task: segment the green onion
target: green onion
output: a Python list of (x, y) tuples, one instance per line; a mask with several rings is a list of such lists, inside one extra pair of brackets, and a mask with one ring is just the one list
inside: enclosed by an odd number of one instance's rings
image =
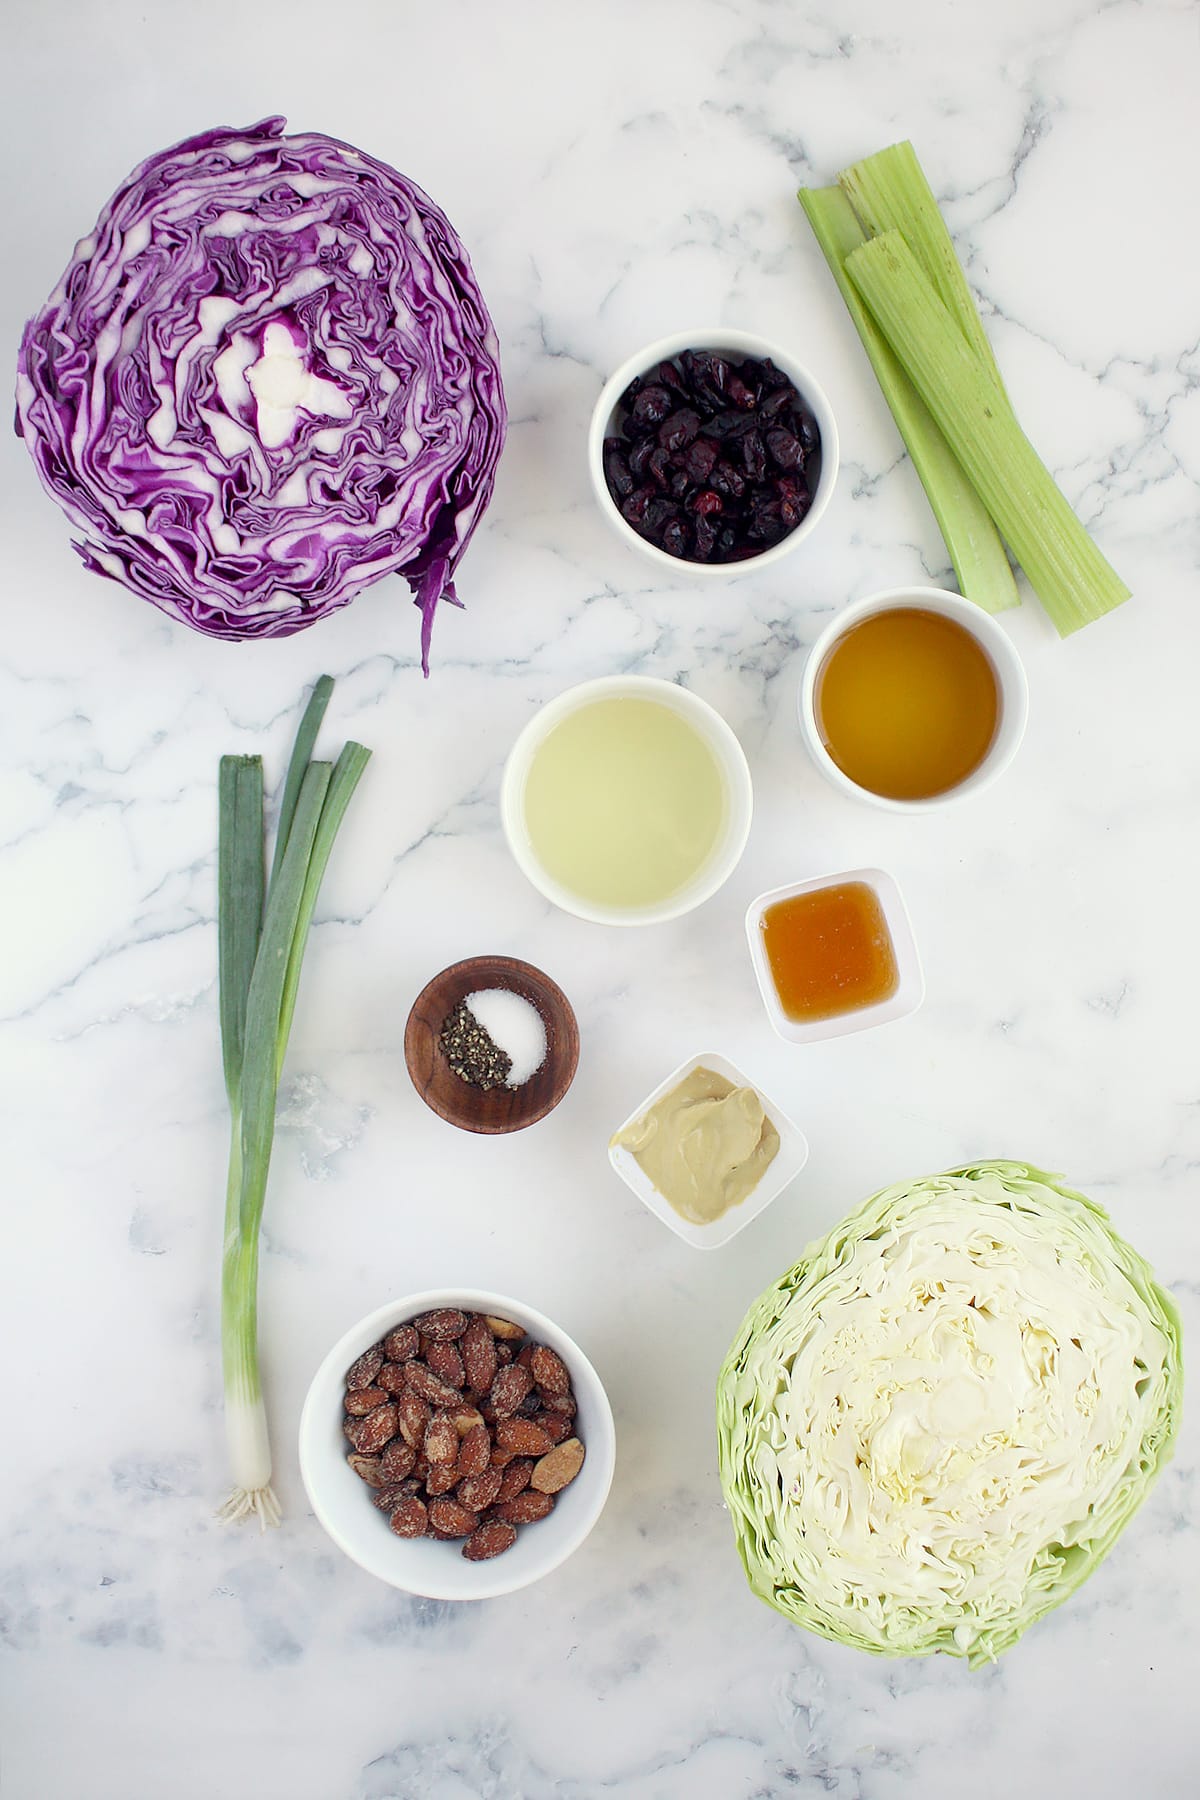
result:
[(956, 573), (961, 593), (991, 613), (1019, 604), (1015, 581), (996, 528), (930, 413), (863, 304), (844, 270), (845, 258), (868, 238), (845, 192), (834, 188), (800, 190), (798, 197), (868, 355), (882, 391), (926, 493)]
[(271, 875), (273, 882), (282, 862), (302, 784), (334, 685), (331, 677), (324, 675), (315, 683), (299, 725), (285, 779), (280, 805)]
[(263, 913), (262, 769), (259, 758), (222, 758), (219, 785), (218, 921), (222, 1047), (233, 1130), (227, 1191), (222, 1276), (222, 1344), (227, 1434), (234, 1488), (220, 1515), (231, 1520), (254, 1514), (263, 1526), (280, 1522), (279, 1507), (271, 1487), (271, 1457), (258, 1360), (257, 1291), (259, 1236), (273, 1141), (279, 1077), (290, 1032), (305, 945), (323, 873), (348, 801), (370, 755), (360, 744), (346, 744), (336, 766), (308, 760), (333, 684), (326, 676), (317, 685), (301, 723), (286, 780), (271, 879)]
[(846, 271), (920, 395), (1062, 636), (1105, 614), (1130, 595), (1128, 589), (1092, 541), (1020, 427), (999, 382), (985, 366), (925, 274), (905, 236), (889, 230), (852, 251), (845, 260)]

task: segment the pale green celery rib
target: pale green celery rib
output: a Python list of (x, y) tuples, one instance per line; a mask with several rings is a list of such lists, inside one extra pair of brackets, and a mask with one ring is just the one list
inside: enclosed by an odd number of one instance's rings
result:
[(889, 231), (853, 250), (844, 263), (848, 274), (928, 407), (1060, 634), (1065, 635), (1098, 618), (1129, 597), (1130, 591), (1090, 538), (1019, 425), (999, 384), (986, 372), (900, 233)]
[(844, 259), (867, 238), (846, 194), (838, 187), (799, 190), (798, 198), (836, 282), (926, 494), (950, 556), (962, 594), (993, 614), (1019, 604), (1018, 590), (1002, 544), (989, 513), (971, 485), (941, 431), (868, 312), (845, 271)]
[(868, 234), (874, 237), (892, 229), (901, 232), (933, 287), (994, 380), (1003, 388), (1003, 381), (973, 295), (935, 197), (910, 141), (904, 140), (850, 166), (839, 174), (838, 180)]

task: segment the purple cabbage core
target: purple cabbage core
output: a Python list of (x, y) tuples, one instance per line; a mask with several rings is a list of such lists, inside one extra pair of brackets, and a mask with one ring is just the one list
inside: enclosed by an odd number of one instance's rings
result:
[(414, 183), (347, 144), (316, 134), (283, 136), (284, 119), (271, 118), (243, 132), (219, 128), (144, 161), (113, 197), (20, 342), (16, 418), (45, 486), (84, 537), (75, 546), (88, 568), (116, 579), (194, 629), (228, 640), (289, 635), (339, 608), (384, 574), (404, 574), (422, 614), (422, 661), (427, 673), (432, 619), (440, 598), (455, 601), (454, 568), (491, 495), (506, 419), (495, 333), (462, 244), (443, 214)]

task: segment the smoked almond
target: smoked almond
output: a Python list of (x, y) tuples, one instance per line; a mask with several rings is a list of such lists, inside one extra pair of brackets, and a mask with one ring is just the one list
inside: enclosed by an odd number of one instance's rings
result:
[(499, 1371), (488, 1395), (488, 1405), (498, 1419), (512, 1415), (526, 1398), (533, 1387), (533, 1378), (530, 1371), (518, 1363)]
[(402, 1435), (393, 1439), (383, 1452), (380, 1462), (383, 1479), (388, 1483), (392, 1483), (403, 1480), (411, 1475), (416, 1458), (416, 1450)]
[(419, 1338), (416, 1328), (410, 1324), (405, 1324), (396, 1328), (387, 1335), (383, 1341), (383, 1350), (386, 1357), (390, 1362), (403, 1363), (417, 1353)]
[(344, 1403), (345, 1411), (352, 1417), (363, 1417), (378, 1406), (387, 1402), (389, 1396), (383, 1388), (376, 1386), (370, 1386), (351, 1390), (346, 1393)]
[(539, 1459), (532, 1473), (530, 1483), (533, 1489), (545, 1494), (556, 1494), (574, 1480), (583, 1465), (585, 1453), (583, 1443), (577, 1438), (568, 1438)]
[(428, 1519), (427, 1509), (423, 1501), (414, 1495), (401, 1500), (391, 1515), (389, 1522), (392, 1531), (397, 1535), (404, 1538), (418, 1538), (424, 1535), (427, 1527)]
[(458, 1344), (463, 1364), (466, 1384), (476, 1393), (485, 1394), (490, 1390), (497, 1368), (496, 1343), (484, 1319), (477, 1317), (471, 1320)]
[(570, 1390), (570, 1378), (566, 1365), (558, 1355), (547, 1346), (537, 1345), (533, 1349), (529, 1365), (535, 1381), (544, 1394), (563, 1396)]
[(522, 1456), (540, 1457), (554, 1447), (548, 1433), (540, 1426), (528, 1419), (509, 1418), (500, 1420), (496, 1427), (496, 1442), (501, 1448), (510, 1449)]
[(498, 1499), (505, 1472), (489, 1467), (482, 1473), (467, 1477), (457, 1482), (456, 1497), (464, 1506), (477, 1513), (482, 1513)]
[(431, 1501), (428, 1511), (430, 1526), (440, 1535), (448, 1537), (467, 1537), (476, 1529), (479, 1523), (477, 1515), (454, 1499), (440, 1498)]
[(496, 1517), (514, 1525), (532, 1523), (546, 1517), (554, 1507), (554, 1495), (529, 1488), (496, 1508)]
[(459, 1309), (451, 1308), (438, 1308), (419, 1315), (411, 1322), (426, 1339), (441, 1342), (454, 1340), (461, 1336), (468, 1324), (468, 1315)]
[(431, 1465), (454, 1464), (459, 1453), (459, 1436), (450, 1418), (443, 1415), (434, 1415), (426, 1431), (422, 1448)]
[(391, 1403), (378, 1406), (363, 1417), (349, 1420), (345, 1428), (346, 1434), (356, 1450), (364, 1454), (371, 1455), (380, 1452), (398, 1431), (398, 1408)]
[(462, 1555), (469, 1560), (478, 1561), (491, 1559), (512, 1547), (516, 1540), (517, 1534), (514, 1524), (496, 1519), (482, 1524), (469, 1536), (463, 1547)]
[(363, 1388), (372, 1384), (384, 1361), (384, 1355), (377, 1345), (362, 1354), (350, 1367), (345, 1378), (347, 1389)]
[(463, 1387), (465, 1379), (464, 1363), (458, 1348), (454, 1343), (435, 1341), (430, 1343), (426, 1357), (427, 1365), (439, 1379), (457, 1390)]
[(462, 1439), (458, 1452), (458, 1467), (463, 1476), (475, 1476), (481, 1474), (489, 1465), (492, 1445), (487, 1428), (481, 1420), (478, 1425), (469, 1430)]

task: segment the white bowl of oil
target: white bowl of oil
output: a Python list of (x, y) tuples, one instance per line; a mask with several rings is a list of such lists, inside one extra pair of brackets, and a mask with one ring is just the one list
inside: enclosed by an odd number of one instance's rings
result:
[(541, 708), (519, 735), (506, 763), (501, 792), (501, 817), (508, 845), (519, 867), (538, 891), (562, 909), (592, 922), (615, 925), (652, 924), (681, 917), (711, 897), (731, 875), (743, 852), (752, 819), (752, 783), (744, 751), (727, 722), (707, 702), (675, 683), (651, 677), (621, 675), (580, 683)]

